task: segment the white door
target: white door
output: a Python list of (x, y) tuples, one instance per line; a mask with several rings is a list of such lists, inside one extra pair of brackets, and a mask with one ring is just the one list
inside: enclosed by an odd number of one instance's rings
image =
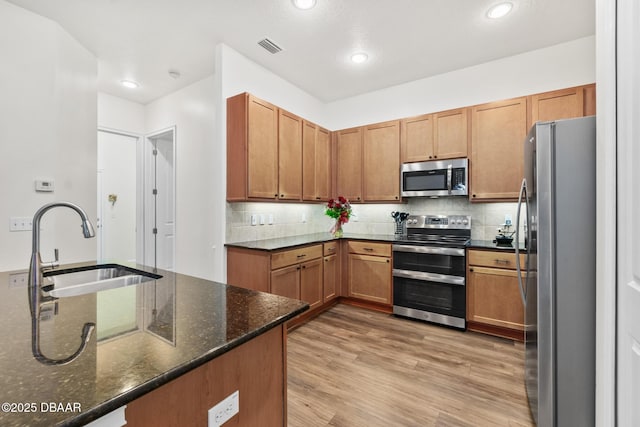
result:
[(640, 166), (640, 93), (640, 4), (637, 0), (617, 0), (617, 94), (618, 206), (618, 238), (617, 317), (617, 414), (618, 426), (623, 427), (640, 426)]
[(145, 151), (146, 166), (145, 179), (145, 248), (144, 252), (145, 264), (167, 270), (174, 270), (175, 264), (175, 131), (171, 129), (147, 137)]
[(98, 130), (98, 219), (97, 223), (98, 253), (98, 259), (102, 262), (107, 261), (132, 262), (136, 261), (136, 213), (137, 179), (136, 175), (137, 153), (137, 137), (106, 131)]

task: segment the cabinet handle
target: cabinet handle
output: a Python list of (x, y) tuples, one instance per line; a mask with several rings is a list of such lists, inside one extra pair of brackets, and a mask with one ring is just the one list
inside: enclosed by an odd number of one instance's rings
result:
[(360, 200), (360, 197), (357, 197), (357, 200)]
[(277, 198), (278, 196), (278, 194), (275, 194), (274, 197)]
[(370, 252), (375, 250), (372, 248), (365, 247), (365, 248), (362, 249), (366, 251)]
[(386, 263), (390, 263), (390, 260), (388, 259), (386, 259)]
[(395, 196), (395, 199), (397, 200), (400, 198), (397, 196)]
[(437, 159), (439, 157), (436, 155), (435, 154), (434, 159)]
[(306, 269), (306, 265), (303, 265), (302, 268), (305, 269)]
[(300, 270), (300, 266), (298, 266), (297, 265), (296, 270)]
[(506, 264), (506, 265), (510, 264), (510, 261), (508, 260), (500, 259), (496, 259), (494, 260), (496, 264)]
[(469, 268), (470, 273), (471, 272), (474, 272), (474, 269), (473, 268)]
[(283, 197), (286, 195), (282, 194), (280, 196), (281, 198), (285, 198)]
[(316, 200), (321, 200), (321, 197), (315, 197)]
[(327, 262), (330, 260), (327, 258), (325, 258), (324, 261)]
[(300, 254), (302, 255), (297, 255), (297, 258), (302, 258), (306, 256), (306, 254)]
[(336, 249), (334, 247), (331, 247), (327, 248), (327, 251), (333, 251)]
[(430, 156), (429, 155), (429, 159), (432, 159), (434, 157)]

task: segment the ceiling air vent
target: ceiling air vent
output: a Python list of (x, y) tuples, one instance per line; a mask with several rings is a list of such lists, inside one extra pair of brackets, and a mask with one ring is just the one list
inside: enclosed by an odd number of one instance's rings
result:
[(272, 41), (267, 38), (265, 38), (257, 43), (259, 44), (259, 45), (271, 53), (274, 54), (279, 52), (283, 49), (280, 47)]

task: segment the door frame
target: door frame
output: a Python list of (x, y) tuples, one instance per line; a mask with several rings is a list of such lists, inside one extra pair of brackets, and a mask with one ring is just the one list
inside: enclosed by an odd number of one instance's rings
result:
[(617, 93), (616, 21), (617, 1), (603, 0), (596, 0), (596, 65), (597, 117), (596, 180), (597, 202), (596, 215), (598, 219), (596, 227), (596, 426), (605, 427), (616, 425), (617, 400), (616, 391), (617, 305), (617, 175)]
[[(143, 193), (144, 185), (144, 156), (143, 135), (131, 132), (100, 126), (98, 126), (97, 131), (128, 137), (136, 138), (136, 259), (139, 263), (143, 256), (144, 234), (140, 231), (144, 224), (144, 206), (143, 202), (144, 198), (139, 196)], [(102, 257), (102, 238), (99, 238), (97, 244), (98, 258)], [(103, 215), (100, 203), (97, 203), (98, 215), (102, 222)], [(101, 192), (101, 178), (98, 178), (98, 192)], [(102, 224), (101, 222), (99, 234), (102, 234)], [(100, 174), (99, 169), (96, 174)]]
[[(153, 158), (148, 154), (152, 151), (146, 149), (153, 146), (152, 139), (156, 138), (165, 134), (171, 133), (172, 137), (173, 164), (171, 181), (174, 198), (174, 202), (172, 207), (174, 222), (174, 241), (172, 249), (173, 264), (174, 266), (173, 270), (176, 270), (176, 254), (177, 218), (177, 175), (176, 171), (177, 161), (177, 126), (173, 125), (144, 135), (144, 143), (142, 147), (142, 155), (145, 172), (142, 177), (144, 184), (146, 184), (145, 176), (150, 166), (150, 162)], [(141, 234), (143, 253), (140, 259), (141, 261), (145, 260), (144, 255), (146, 251), (146, 243), (147, 223), (143, 220), (143, 231)], [(147, 188), (143, 184), (143, 197), (140, 198), (144, 208), (148, 210), (150, 208), (146, 202), (149, 192)], [(143, 214), (143, 219), (146, 218), (146, 210)]]

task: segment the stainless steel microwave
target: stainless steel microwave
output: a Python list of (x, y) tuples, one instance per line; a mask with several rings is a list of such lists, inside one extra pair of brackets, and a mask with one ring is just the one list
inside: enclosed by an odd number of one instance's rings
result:
[(464, 196), (468, 195), (468, 159), (459, 159), (444, 160), (410, 163), (403, 163), (401, 169), (401, 191), (402, 197), (428, 197), (451, 196)]

